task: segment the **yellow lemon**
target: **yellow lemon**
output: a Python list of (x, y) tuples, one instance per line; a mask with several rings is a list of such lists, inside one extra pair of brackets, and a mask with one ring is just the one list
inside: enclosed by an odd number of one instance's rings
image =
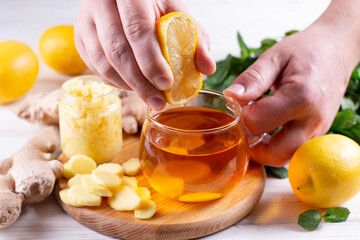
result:
[(6, 41), (0, 43), (0, 103), (9, 103), (19, 98), (29, 91), (36, 81), (39, 69), (38, 59), (32, 50), (26, 45), (22, 43), (14, 41)]
[(202, 79), (195, 63), (195, 52), (197, 40), (197, 32), (195, 24), (192, 19), (182, 13), (176, 12), (172, 12), (160, 18), (156, 21), (156, 33), (162, 53), (170, 66), (174, 77), (174, 82), (172, 87), (168, 90), (164, 91), (164, 94), (168, 103), (172, 105), (181, 105), (186, 103), (196, 96), (202, 87)]
[(73, 26), (55, 26), (45, 31), (41, 37), (39, 43), (39, 49), (40, 55), (43, 61), (51, 68), (61, 73), (72, 75), (76, 75), (81, 73), (88, 68), (87, 67), (81, 58), (75, 46), (74, 37), (74, 30)]
[(291, 186), (296, 196), (305, 203), (314, 207), (326, 208), (339, 206), (357, 194), (360, 189), (360, 147), (356, 142), (349, 138), (342, 135), (333, 134), (329, 134), (312, 139), (301, 146), (294, 154), (290, 162), (288, 175)]

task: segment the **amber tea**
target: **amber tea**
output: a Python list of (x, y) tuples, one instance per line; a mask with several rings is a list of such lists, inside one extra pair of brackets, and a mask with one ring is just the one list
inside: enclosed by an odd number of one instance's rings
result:
[(174, 108), (164, 111), (152, 116), (152, 121), (148, 121), (144, 124), (141, 139), (140, 155), (143, 172), (152, 187), (157, 191), (165, 196), (187, 202), (199, 202), (217, 199), (235, 187), (246, 172), (249, 160), (249, 148), (245, 128), (242, 121), (235, 121), (237, 117), (224, 111), (205, 107), (188, 106)]

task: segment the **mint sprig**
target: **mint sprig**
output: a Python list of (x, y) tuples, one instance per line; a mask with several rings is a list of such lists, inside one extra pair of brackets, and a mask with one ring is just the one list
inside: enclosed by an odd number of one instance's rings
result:
[(328, 222), (342, 222), (346, 221), (350, 213), (350, 211), (346, 208), (342, 207), (338, 207), (336, 208), (332, 208), (328, 209), (327, 213), (323, 216), (323, 219)]
[(305, 229), (310, 230), (316, 230), (319, 225), (322, 219), (328, 222), (342, 222), (346, 221), (350, 213), (350, 212), (347, 208), (341, 207), (338, 207), (334, 208), (329, 208), (327, 212), (323, 215), (322, 215), (320, 211), (312, 209), (306, 211), (299, 215), (298, 221), (298, 225), (299, 225)]

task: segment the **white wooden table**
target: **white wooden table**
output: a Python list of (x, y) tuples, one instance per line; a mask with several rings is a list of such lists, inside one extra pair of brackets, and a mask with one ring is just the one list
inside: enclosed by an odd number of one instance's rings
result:
[[(236, 31), (240, 30), (246, 42), (251, 46), (258, 46), (260, 40), (266, 37), (281, 37), (285, 31), (293, 29), (303, 29), (318, 17), (328, 5), (329, 1), (311, 0), (254, 0), (250, 1), (240, 0), (185, 0), (191, 11), (193, 16), (203, 25), (210, 35), (212, 52), (216, 59), (221, 59), (229, 53), (238, 55), (239, 50), (236, 39)], [(287, 179), (283, 180), (268, 178), (263, 196), (253, 212), (246, 218), (230, 228), (203, 239), (323, 239), (327, 238), (340, 239), (360, 239), (360, 194), (344, 205), (351, 210), (350, 218), (344, 223), (322, 223), (316, 231), (308, 232), (297, 225), (298, 214), (310, 208), (300, 202), (293, 193)], [(41, 33), (49, 27), (60, 24), (73, 24), (81, 2), (80, 0), (10, 0), (0, 0), (0, 41), (11, 39), (21, 41), (29, 45), (38, 53), (37, 45)], [(23, 207), (22, 214), (16, 223), (9, 227), (0, 230), (0, 240), (35, 239), (109, 239), (109, 237), (99, 234), (78, 223), (62, 211), (52, 195), (47, 200), (41, 203)], [(0, 106), (0, 159), (7, 157), (13, 153), (37, 132), (41, 126), (31, 124), (19, 119), (12, 114), (11, 105)], [(59, 87), (61, 83), (70, 77), (58, 74), (41, 64), (41, 71), (37, 82), (31, 92), (50, 90)]]

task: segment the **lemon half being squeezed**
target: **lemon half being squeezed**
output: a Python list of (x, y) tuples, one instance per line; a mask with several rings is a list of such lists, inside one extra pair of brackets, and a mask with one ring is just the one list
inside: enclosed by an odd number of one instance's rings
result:
[(174, 12), (163, 16), (156, 21), (156, 33), (162, 53), (170, 66), (174, 77), (174, 82), (172, 88), (163, 92), (168, 103), (172, 105), (181, 105), (187, 103), (197, 95), (202, 86), (202, 79), (195, 63), (195, 54), (197, 39), (197, 31), (195, 23), (193, 22), (191, 18), (184, 14), (179, 12)]

